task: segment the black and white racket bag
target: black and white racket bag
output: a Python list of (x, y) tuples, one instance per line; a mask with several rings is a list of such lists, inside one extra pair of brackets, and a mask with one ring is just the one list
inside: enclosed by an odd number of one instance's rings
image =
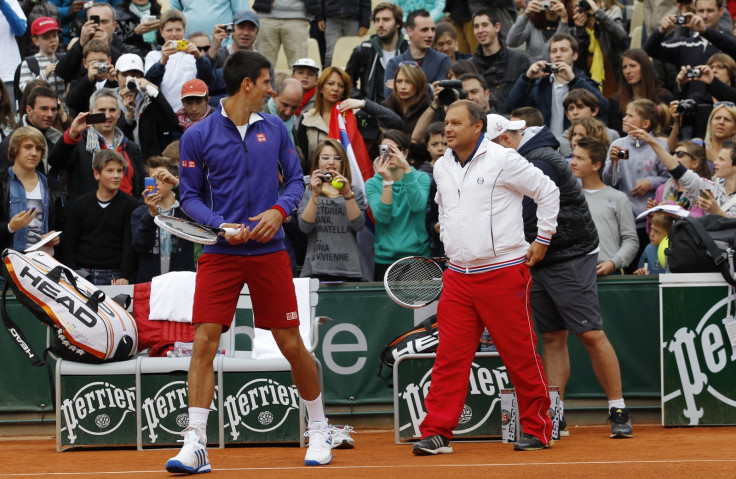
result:
[(7, 312), (5, 300), (8, 288), (12, 289), (19, 302), (31, 311), (36, 318), (53, 329), (50, 351), (61, 358), (78, 362), (95, 363), (124, 360), (133, 357), (137, 353), (138, 337), (136, 323), (125, 307), (127, 296), (109, 298), (97, 287), (44, 252), (36, 251), (25, 254), (12, 249), (6, 249), (2, 254), (1, 272), (6, 282), (0, 300), (0, 310), (4, 324), (13, 339), (33, 366), (43, 365), (43, 361), (32, 349), (20, 329)]

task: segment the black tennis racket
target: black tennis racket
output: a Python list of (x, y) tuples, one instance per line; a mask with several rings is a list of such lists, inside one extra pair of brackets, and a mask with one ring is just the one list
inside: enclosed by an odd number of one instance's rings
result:
[(441, 263), (447, 259), (439, 257), (433, 258), (412, 256), (400, 259), (393, 263), (387, 270), (384, 277), (384, 287), (390, 298), (399, 305), (411, 309), (417, 309), (425, 306), (436, 300), (441, 294), (443, 286), (442, 278), (443, 268)]
[(218, 237), (228, 234), (235, 234), (239, 230), (232, 228), (216, 228), (203, 225), (179, 218), (165, 215), (157, 215), (154, 219), (155, 224), (172, 234), (195, 243), (210, 245), (216, 244)]

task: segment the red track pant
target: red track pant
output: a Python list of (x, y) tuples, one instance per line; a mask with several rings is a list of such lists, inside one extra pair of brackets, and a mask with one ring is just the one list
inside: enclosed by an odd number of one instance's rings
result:
[(550, 405), (547, 382), (541, 360), (536, 350), (536, 338), (529, 305), (529, 293), (531, 278), (527, 266), (521, 264), (479, 274), (464, 274), (448, 270), (443, 274), (444, 287), (438, 307), (439, 345), (432, 373), (430, 389), (425, 401), (427, 414), (420, 427), (422, 438), (438, 434), (452, 439), (452, 431), (457, 427), (467, 394), (470, 369), (484, 326), (487, 327), (507, 370), (516, 393), (523, 432), (532, 434), (547, 445), (551, 436), (552, 422), (547, 413)]

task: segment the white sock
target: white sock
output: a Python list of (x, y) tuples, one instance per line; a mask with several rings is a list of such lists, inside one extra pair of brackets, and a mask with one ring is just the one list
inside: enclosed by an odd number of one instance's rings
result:
[(203, 432), (206, 430), (206, 426), (208, 419), (209, 409), (204, 408), (192, 407), (188, 408), (189, 421), (189, 425), (199, 427)]
[(303, 399), (303, 401), (307, 410), (307, 415), (309, 419), (310, 424), (314, 422), (322, 422), (327, 423), (327, 418), (325, 417), (321, 393), (318, 397), (311, 401)]
[(609, 410), (612, 408), (622, 409), (626, 407), (625, 404), (623, 397), (618, 399), (608, 401), (608, 406)]

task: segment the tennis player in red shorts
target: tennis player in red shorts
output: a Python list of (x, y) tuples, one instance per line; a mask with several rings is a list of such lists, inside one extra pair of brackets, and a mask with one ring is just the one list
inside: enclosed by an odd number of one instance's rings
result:
[[(228, 95), (221, 103), (216, 113), (189, 128), (182, 138), (180, 146), (180, 200), (182, 209), (196, 222), (210, 226), (236, 228), (238, 233), (228, 235), (214, 245), (206, 246), (198, 264), (193, 311), (195, 338), (188, 377), (189, 393), (189, 425), (184, 432), (184, 444), (179, 454), (166, 463), (168, 472), (193, 474), (211, 471), (206, 446), (206, 423), (214, 392), (213, 360), (218, 347), (221, 333), (230, 327), (242, 286), (247, 283), (251, 294), (256, 327), (270, 329), (279, 348), (291, 365), (293, 380), (306, 406), (309, 419), (309, 446), (305, 459), (305, 465), (322, 465), (331, 463), (332, 436), (325, 417), (315, 361), (305, 347), (298, 330), (299, 320), (289, 258), (284, 248), (282, 223), (298, 206), (304, 192), (304, 181), (299, 159), (283, 123), (278, 117), (261, 113), (263, 102), (273, 94), (269, 76), (270, 60), (255, 52), (239, 51), (232, 54), (225, 63), (223, 73)], [(279, 173), (283, 176), (284, 192), (279, 196)]]

